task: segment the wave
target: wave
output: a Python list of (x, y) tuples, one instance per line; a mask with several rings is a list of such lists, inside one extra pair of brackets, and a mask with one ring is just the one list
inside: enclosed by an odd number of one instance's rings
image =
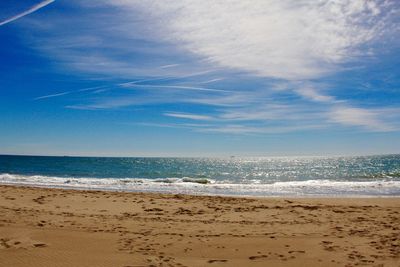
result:
[(82, 189), (91, 190), (108, 190), (117, 191), (140, 192), (179, 193), (201, 195), (222, 195), (245, 196), (338, 196), (400, 196), (400, 181), (377, 181), (344, 181), (322, 180), (290, 181), (267, 184), (254, 183), (250, 184), (244, 184), (230, 183), (227, 181), (217, 181), (201, 178), (193, 178), (189, 177), (179, 178), (148, 179), (134, 178), (125, 178), (121, 179), (109, 178), (84, 178), (56, 177), (36, 175), (20, 175), (3, 173), (5, 174), (0, 174), (0, 184), (35, 186), (41, 187), (60, 188)]
[(53, 176), (31, 175), (23, 175), (3, 173), (4, 174), (0, 174), (0, 183), (17, 183), (33, 185), (34, 184), (67, 185), (68, 187), (77, 185), (98, 186), (102, 186), (123, 185), (128, 186), (130, 185), (151, 183), (158, 184), (163, 183), (168, 184), (185, 183), (204, 184), (208, 184), (215, 183), (215, 181), (210, 179), (202, 178), (182, 177), (184, 178), (160, 178), (156, 179), (134, 178), (92, 178), (82, 177), (78, 178), (74, 177), (59, 177)]

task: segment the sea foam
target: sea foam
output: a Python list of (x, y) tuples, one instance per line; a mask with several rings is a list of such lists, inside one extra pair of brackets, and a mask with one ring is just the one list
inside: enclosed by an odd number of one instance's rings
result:
[(181, 178), (146, 179), (138, 178), (93, 178), (59, 177), (35, 175), (20, 175), (4, 173), (0, 175), (0, 184), (33, 186), (55, 188), (94, 190), (107, 190), (116, 191), (141, 192), (179, 193), (201, 195), (220, 195), (243, 196), (289, 196), (294, 197), (298, 196), (335, 197), (388, 196), (400, 196), (400, 181), (381, 180), (373, 181), (349, 181), (317, 180), (295, 181), (277, 182), (265, 184), (255, 183), (239, 184), (226, 181), (215, 181), (210, 179), (185, 177)]

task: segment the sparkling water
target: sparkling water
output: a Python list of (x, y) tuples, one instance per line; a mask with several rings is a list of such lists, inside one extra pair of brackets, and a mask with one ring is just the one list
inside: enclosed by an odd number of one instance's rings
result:
[(244, 158), (237, 157), (225, 158), (137, 158), (95, 157), (51, 157), (29, 156), (8, 156), (2, 155), (0, 159), (0, 184), (13, 184), (68, 188), (156, 192), (220, 195), (273, 196), (400, 196), (400, 155), (365, 156), (361, 157), (278, 157), (268, 158), (264, 157)]

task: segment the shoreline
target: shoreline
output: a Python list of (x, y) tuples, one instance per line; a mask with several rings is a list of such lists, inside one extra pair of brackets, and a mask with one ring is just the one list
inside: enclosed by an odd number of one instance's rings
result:
[(295, 199), (360, 199), (384, 199), (388, 198), (389, 199), (393, 198), (394, 199), (399, 198), (400, 200), (400, 195), (338, 195), (340, 194), (332, 195), (257, 195), (225, 194), (197, 193), (189, 193), (185, 192), (181, 193), (164, 191), (155, 191), (147, 190), (149, 191), (133, 190), (116, 189), (108, 188), (92, 188), (86, 187), (66, 186), (58, 186), (36, 185), (28, 184), (8, 183), (4, 183), (0, 182), (0, 186), (20, 187), (25, 188), (51, 189), (60, 190), (74, 191), (74, 190), (83, 192), (87, 191), (90, 192), (110, 192), (121, 193), (144, 194), (151, 194), (174, 195), (184, 195), (196, 197), (196, 196), (203, 197), (220, 197), (260, 199), (272, 199), (276, 198)]
[(89, 190), (62, 189), (7, 185), (0, 185), (0, 266), (172, 266), (354, 266), (358, 265), (377, 266), (400, 266), (400, 201), (398, 197), (339, 198), (323, 197), (265, 197), (219, 196)]
[(382, 180), (353, 180), (355, 181), (344, 180), (314, 179), (294, 181), (273, 181), (269, 183), (236, 183), (228, 180), (224, 181), (218, 181), (210, 180), (206, 183), (204, 178), (199, 179), (185, 177), (181, 178), (162, 178), (156, 179), (134, 178), (113, 178), (63, 177), (35, 175), (22, 175), (16, 174), (0, 173), (0, 185), (25, 186), (48, 188), (70, 189), (75, 190), (96, 190), (107, 191), (140, 192), (176, 194), (182, 193), (190, 195), (204, 195), (221, 196), (244, 197), (312, 197), (320, 198), (331, 197), (361, 198), (366, 197), (400, 197), (400, 180), (392, 180), (388, 179)]

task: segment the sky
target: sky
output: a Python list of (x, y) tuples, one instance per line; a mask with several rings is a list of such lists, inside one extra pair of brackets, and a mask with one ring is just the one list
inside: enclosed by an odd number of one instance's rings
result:
[(24, 1), (2, 0), (0, 4), (0, 154), (119, 156), (231, 156), (358, 155), (400, 153), (400, 8), (397, 0), (270, 0), (266, 1), (242, 0), (178, 0), (102, 0), (94, 1), (28, 0)]

